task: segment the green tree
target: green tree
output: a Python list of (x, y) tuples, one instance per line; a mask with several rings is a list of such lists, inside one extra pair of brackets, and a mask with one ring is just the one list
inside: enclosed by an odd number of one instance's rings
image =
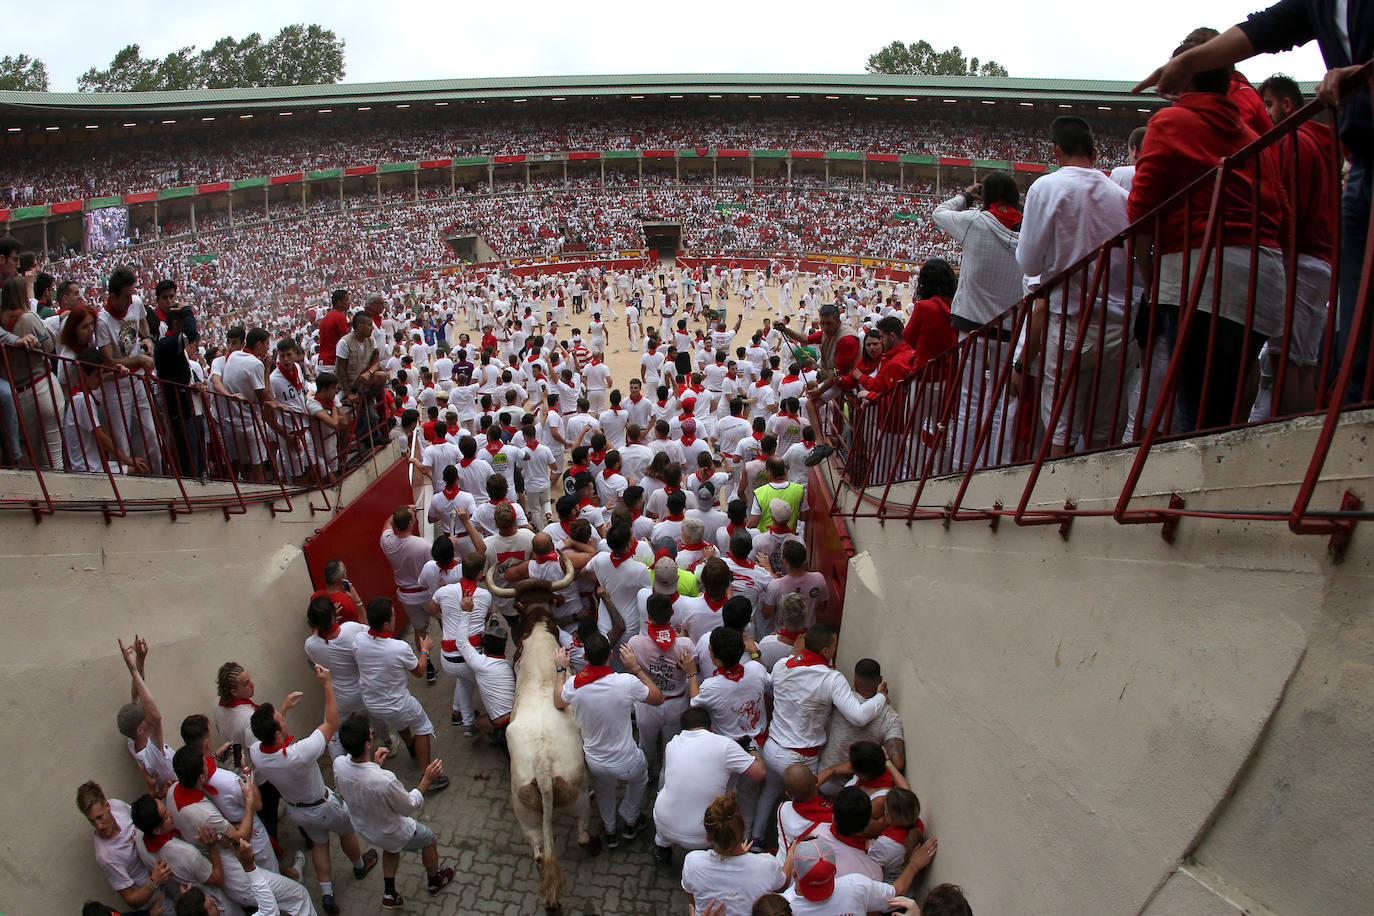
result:
[(936, 51), (928, 41), (921, 40), (910, 44), (894, 41), (869, 57), (866, 66), (867, 72), (897, 75), (931, 75), (1005, 77), (1009, 75), (1005, 67), (993, 61), (980, 62), (978, 58), (967, 59), (961, 49), (957, 45), (945, 51)]
[(78, 89), (83, 92), (111, 92), (150, 91), (160, 88), (155, 83), (158, 67), (158, 61), (142, 58), (139, 44), (131, 44), (120, 50), (115, 56), (106, 70), (99, 70), (92, 67), (78, 78)]
[(13, 91), (47, 91), (49, 87), (48, 77), (45, 65), (42, 60), (28, 57), (25, 53), (16, 57), (8, 55), (0, 57), (0, 90)]
[(284, 27), (268, 44), (266, 51), (268, 85), (281, 86), (323, 85), (340, 82), (344, 75), (344, 42), (332, 31), (315, 24), (296, 24)]
[(159, 60), (142, 58), (139, 44), (132, 44), (119, 51), (106, 69), (89, 68), (77, 81), (82, 92), (148, 91), (312, 85), (335, 83), (344, 77), (344, 42), (331, 31), (316, 24), (287, 25), (267, 43), (255, 32), (240, 41), (228, 35), (198, 54), (193, 46), (184, 47)]

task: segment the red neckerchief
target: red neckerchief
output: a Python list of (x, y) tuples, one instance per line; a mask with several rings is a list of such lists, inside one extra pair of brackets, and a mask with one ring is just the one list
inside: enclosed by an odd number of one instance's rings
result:
[(695, 443), (697, 437), (694, 435), (683, 435), (680, 439), (682, 445), (689, 447)]
[(326, 644), (331, 640), (338, 637), (341, 631), (341, 625), (337, 625), (326, 635), (317, 633)]
[(334, 400), (334, 396), (322, 397), (317, 394), (317, 399), (323, 408), (332, 408)]
[(739, 682), (742, 678), (744, 674), (744, 666), (741, 664), (737, 664), (729, 668), (715, 668), (714, 675), (722, 676), (733, 682)]
[(799, 377), (796, 375), (786, 375), (783, 379), (781, 384), (789, 384), (798, 381)]
[(782, 641), (791, 644), (806, 632), (806, 628), (796, 631), (787, 630), (786, 628), (779, 628), (776, 632), (777, 637)]
[(145, 835), (144, 840), (145, 847), (150, 854), (155, 854), (171, 839), (175, 837), (180, 839), (181, 833), (175, 829), (170, 832), (163, 834)]
[(589, 452), (588, 456), (589, 464), (604, 464), (606, 452), (604, 450), (599, 452)]
[(660, 625), (650, 621), (647, 625), (647, 632), (657, 647), (665, 653), (672, 649), (677, 639), (677, 634), (671, 624)]
[(801, 444), (805, 447), (809, 449), (814, 448), (815, 444), (815, 439), (809, 440), (803, 439)]
[(769, 383), (761, 379), (755, 383), (754, 387), (759, 388), (769, 387)]
[(757, 565), (751, 560), (738, 558), (733, 555), (729, 556), (730, 561), (743, 568), (748, 569), (753, 569)]
[(608, 665), (597, 665), (587, 664), (574, 678), (574, 689), (581, 688), (613, 673), (613, 669)]
[(665, 485), (664, 490), (665, 494), (669, 495), (673, 493), (678, 492), (682, 489), (680, 485), (675, 486), (671, 485)]
[(637, 520), (643, 516), (643, 512), (639, 509), (634, 509), (636, 510), (632, 510), (632, 520)]
[(706, 543), (704, 540), (693, 543), (684, 543), (680, 546), (679, 551), (699, 551), (704, 550)]
[(702, 598), (709, 608), (714, 612), (719, 612), (727, 601), (728, 599), (723, 596), (719, 599), (715, 599), (703, 593)]
[(904, 846), (908, 835), (914, 827), (892, 826), (881, 832), (880, 836), (886, 837), (893, 840), (900, 845)]
[(668, 400), (661, 399), (656, 402), (660, 408), (664, 408), (668, 405)]
[(281, 373), (292, 385), (295, 389), (301, 389), (301, 380), (299, 366), (294, 363), (289, 363), (285, 364), (278, 364), (277, 368)]
[(284, 752), (285, 748), (291, 744), (294, 740), (294, 736), (288, 735), (278, 744), (260, 744), (261, 751), (266, 754), (271, 754), (279, 752)]
[(867, 839), (861, 836), (853, 837), (844, 836), (837, 833), (832, 828), (831, 833), (835, 840), (845, 845), (861, 851), (867, 852)]
[(1018, 230), (1022, 222), (1022, 212), (1012, 205), (1001, 202), (997, 202), (988, 206), (985, 211), (993, 216), (1006, 228), (1012, 230)]
[(638, 543), (637, 539), (632, 539), (627, 548), (626, 552), (622, 554), (612, 553), (611, 560), (613, 567), (617, 568), (625, 562), (633, 558), (637, 551)]
[(803, 650), (800, 654), (790, 657), (787, 661), (787, 667), (792, 668), (807, 666), (812, 666), (829, 667), (829, 662), (823, 655), (809, 650)]
[(792, 529), (787, 524), (776, 525), (770, 524), (767, 529), (768, 532), (774, 534), (781, 534), (792, 533)]
[(629, 398), (631, 402), (636, 404), (644, 399), (642, 395), (634, 395), (632, 394)]
[(495, 456), (501, 450), (505, 443), (499, 440), (490, 440), (486, 443), (485, 448), (491, 455)]
[(205, 774), (206, 783), (204, 791), (210, 795), (218, 795), (217, 790), (211, 785), (209, 780), (213, 776), (217, 769), (217, 765), (212, 755), (204, 755), (206, 769)]
[(567, 473), (568, 477), (576, 477), (577, 474), (585, 472), (589, 469), (584, 465), (573, 464), (569, 466)]
[(569, 518), (560, 520), (559, 523), (565, 534), (570, 536), (570, 529), (574, 519)]
[(857, 779), (857, 787), (865, 789), (874, 789), (895, 788), (896, 785), (890, 770), (884, 769), (884, 773), (872, 780)]
[(122, 310), (117, 311), (113, 306), (111, 301), (107, 300), (104, 309), (118, 320), (122, 322), (126, 318), (130, 306), (126, 305)]
[(459, 465), (465, 468), (472, 464), (476, 459), (475, 457), (471, 458), (465, 458), (460, 459)]
[(453, 569), (459, 565), (459, 561), (455, 558), (446, 564), (436, 564), (441, 571), (447, 572)]
[(445, 498), (451, 501), (454, 500), (460, 491), (459, 485), (455, 483), (454, 485), (450, 486), (447, 485), (443, 487), (441, 492)]
[(610, 481), (612, 477), (618, 474), (618, 469), (606, 468), (603, 471), (603, 479)]
[(707, 468), (706, 469), (702, 469), (695, 472), (699, 480), (704, 483), (712, 479), (715, 473), (711, 469)]
[(556, 551), (545, 554), (537, 555), (533, 557), (534, 561), (539, 562), (559, 562), (559, 556)]
[(622, 412), (623, 408), (617, 405), (613, 405), (608, 409), (615, 413)]
[(172, 793), (177, 808), (180, 809), (204, 800), (206, 796), (204, 792), (188, 788), (178, 781), (173, 787)]
[(378, 631), (372, 628), (369, 628), (368, 635), (375, 639), (378, 638), (394, 638), (394, 631)]
[(229, 701), (219, 700), (219, 706), (226, 708), (231, 708), (244, 705), (251, 705), (256, 709), (258, 704), (250, 699), (242, 698), (237, 698)]
[(579, 502), (577, 507), (579, 511), (587, 507), (592, 505), (592, 501), (588, 498), (582, 498)]
[(793, 809), (799, 815), (815, 823), (830, 823), (833, 819), (833, 809), (831, 803), (818, 794), (812, 798), (804, 801), (793, 801)]
[(667, 521), (680, 522), (684, 520), (684, 513), (679, 513), (677, 514), (666, 514), (663, 520)]
[(763, 432), (755, 431), (751, 433), (753, 438), (757, 441), (761, 441), (763, 437)]

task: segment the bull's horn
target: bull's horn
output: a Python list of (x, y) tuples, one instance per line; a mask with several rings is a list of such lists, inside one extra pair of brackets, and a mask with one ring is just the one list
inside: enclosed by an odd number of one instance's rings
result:
[(505, 598), (511, 598), (516, 596), (516, 592), (514, 589), (498, 586), (493, 581), (492, 577), (493, 569), (488, 568), (485, 575), (485, 579), (488, 590), (495, 596)]
[(552, 590), (557, 591), (565, 588), (570, 585), (575, 575), (575, 572), (570, 560), (566, 556), (562, 556), (561, 559), (565, 574), (563, 578), (551, 584)]

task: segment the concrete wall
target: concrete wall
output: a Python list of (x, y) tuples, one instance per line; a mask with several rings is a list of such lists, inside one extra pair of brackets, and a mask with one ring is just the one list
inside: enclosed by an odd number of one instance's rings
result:
[[(305, 689), (309, 699), (291, 715), (303, 723), (322, 714), (303, 656), (305, 598), (313, 591), (299, 545), (330, 517), (311, 513), (301, 499), (293, 512), (273, 516), (265, 506), (250, 506), (247, 514), (228, 521), (217, 511), (199, 511), (170, 521), (166, 512), (145, 513), (106, 524), (99, 513), (60, 512), (36, 525), (28, 512), (16, 511), (0, 516), (0, 579), (5, 586), (4, 654), (0, 661), (0, 692), (7, 698), (4, 715), (9, 751), (0, 763), (0, 824), (0, 911), (16, 914), (74, 913), (88, 897), (118, 902), (92, 860), (90, 828), (73, 803), (76, 787), (88, 778), (98, 781), (109, 796), (131, 801), (145, 789), (114, 725), (115, 710), (129, 698), (129, 679), (115, 640), (141, 634), (149, 642), (148, 681), (165, 719), (167, 743), (179, 748), (178, 725), (189, 713), (210, 713), (216, 698), (214, 676), (222, 661), (237, 660), (254, 676), (258, 699), (279, 703), (287, 691)], [(386, 461), (378, 458), (341, 484), (345, 500), (356, 494)]]
[[(1173, 546), (1160, 539), (1159, 526), (1120, 526), (1108, 518), (1079, 518), (1064, 541), (1055, 526), (1019, 527), (1006, 518), (995, 533), (986, 522), (849, 522), (858, 551), (849, 574), (840, 663), (846, 670), (866, 654), (880, 659), (907, 726), (908, 776), (930, 811), (941, 846), (928, 880), (965, 885), (977, 913), (1147, 913), (1153, 916), (1255, 912), (1318, 914), (1368, 912), (1374, 885), (1374, 805), (1365, 789), (1374, 763), (1374, 629), (1369, 621), (1372, 528), (1360, 525), (1343, 566), (1330, 563), (1324, 537), (1293, 536), (1284, 523), (1182, 520)], [(1164, 447), (1152, 456), (1134, 506), (1163, 506), (1172, 491), (1184, 496), (1190, 509), (1287, 509), (1310, 456), (1317, 423), (1302, 421)], [(1131, 452), (1057, 462), (1043, 471), (1032, 506), (1098, 508), (1114, 505)], [(1374, 498), (1367, 458), (1371, 418), (1351, 416), (1339, 433), (1313, 506), (1335, 509), (1344, 488)], [(1025, 468), (977, 474), (964, 505), (1018, 504)], [(936, 481), (922, 495), (922, 504), (938, 508), (954, 495), (952, 485)]]

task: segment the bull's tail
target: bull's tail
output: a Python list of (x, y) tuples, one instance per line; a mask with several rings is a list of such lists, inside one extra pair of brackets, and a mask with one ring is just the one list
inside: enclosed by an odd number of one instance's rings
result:
[(546, 766), (536, 778), (542, 802), (541, 835), (542, 860), (540, 872), (540, 902), (549, 912), (559, 909), (559, 898), (563, 885), (563, 875), (557, 860), (553, 837), (554, 797), (553, 775)]

